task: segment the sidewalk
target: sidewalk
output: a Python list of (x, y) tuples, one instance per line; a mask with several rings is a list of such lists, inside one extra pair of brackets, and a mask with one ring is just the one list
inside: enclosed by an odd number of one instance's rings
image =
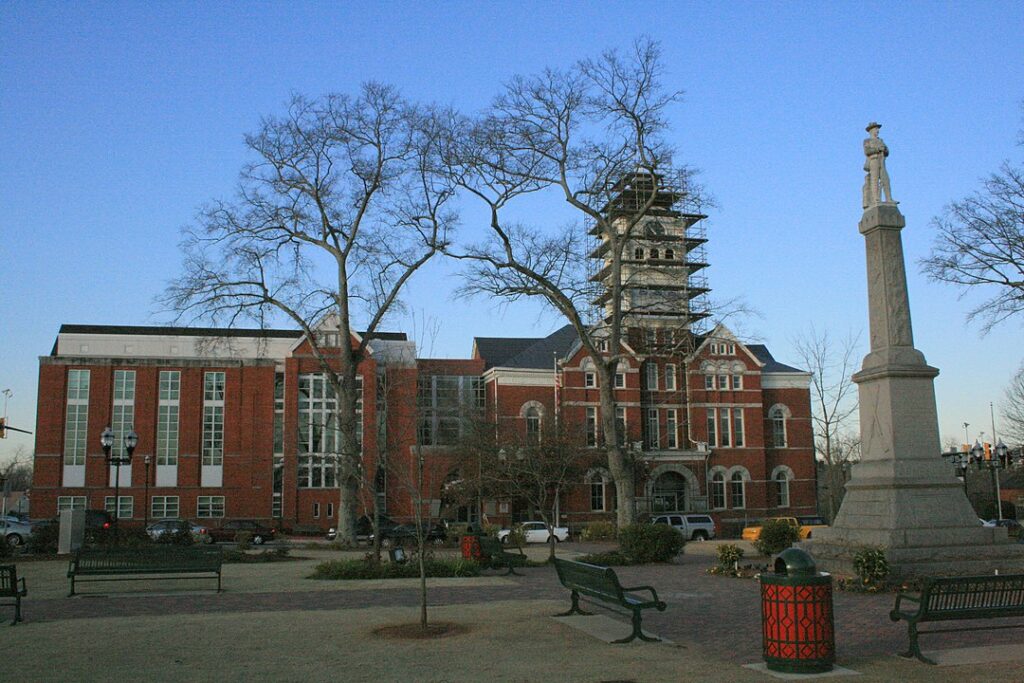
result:
[[(375, 626), (418, 621), (418, 581), (321, 582), (304, 579), (319, 560), (341, 555), (336, 551), (295, 550), (308, 561), (225, 566), (223, 594), (198, 589), (204, 582), (133, 582), (82, 586), (92, 597), (67, 598), (66, 562), (24, 562), (18, 568), (29, 580), (24, 624), (2, 628), (6, 665), (27, 680), (130, 680), (537, 681), (770, 681), (766, 675), (741, 666), (761, 661), (758, 583), (707, 576), (703, 571), (711, 562), (712, 544), (691, 544), (676, 564), (619, 569), (624, 584), (653, 584), (670, 608), (644, 617), (645, 629), (672, 643), (611, 645), (550, 617), (568, 607), (568, 596), (548, 567), (523, 569), (525, 576), (430, 580), (430, 619), (455, 621), (468, 627), (466, 634), (427, 641), (384, 640), (373, 635)], [(855, 680), (953, 681), (1024, 680), (1024, 662), (984, 666), (931, 667), (892, 656), (906, 647), (906, 628), (887, 619), (893, 597), (836, 593), (837, 663), (863, 674)], [(1013, 632), (971, 633), (971, 645), (995, 645), (1020, 636)], [(963, 637), (933, 636), (922, 641), (927, 650), (963, 646)], [(583, 548), (577, 544), (562, 544), (558, 555), (574, 555)], [(629, 630), (627, 619), (613, 615), (625, 636)], [(542, 558), (547, 549), (535, 546), (529, 554)]]

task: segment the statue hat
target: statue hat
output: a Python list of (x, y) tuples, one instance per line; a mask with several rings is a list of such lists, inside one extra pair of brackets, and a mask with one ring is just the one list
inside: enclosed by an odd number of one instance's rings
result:
[(880, 129), (882, 125), (874, 121), (873, 121), (867, 125), (865, 129), (865, 130), (869, 132), (873, 129)]

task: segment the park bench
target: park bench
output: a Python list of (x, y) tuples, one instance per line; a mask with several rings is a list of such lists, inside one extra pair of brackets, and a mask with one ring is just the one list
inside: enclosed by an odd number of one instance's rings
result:
[(67, 574), (71, 581), (69, 597), (75, 595), (76, 582), (160, 579), (204, 579), (217, 577), (217, 592), (221, 592), (221, 572), (223, 557), (221, 548), (202, 548), (162, 546), (119, 548), (94, 548), (78, 550), (70, 562)]
[[(920, 594), (898, 593), (895, 605), (890, 614), (892, 621), (907, 620), (909, 633), (909, 649), (902, 657), (914, 657), (925, 663), (936, 664), (921, 654), (917, 637), (926, 633), (959, 632), (967, 630), (988, 630), (1020, 627), (1024, 624), (993, 626), (980, 626), (975, 628), (935, 629), (923, 632), (918, 632), (918, 623), (958, 620), (969, 620), (1024, 616), (1024, 574), (1010, 575), (945, 577), (924, 579)], [(916, 605), (916, 609), (900, 609), (903, 601)]]
[[(27, 596), (27, 590), (24, 577), (18, 579), (15, 565), (0, 565), (0, 598), (13, 598), (13, 602), (6, 602), (1, 604), (4, 606), (14, 606), (15, 610), (15, 617), (11, 624), (12, 626), (23, 620), (21, 616), (21, 598)], [(1, 538), (0, 542), (4, 542)]]
[[(555, 558), (553, 561), (560, 581), (563, 586), (571, 590), (571, 610), (554, 616), (568, 616), (574, 614), (591, 614), (579, 608), (580, 595), (608, 604), (600, 606), (616, 611), (615, 607), (623, 608), (631, 613), (633, 630), (630, 636), (612, 642), (617, 643), (630, 642), (636, 638), (651, 642), (659, 642), (660, 639), (643, 634), (641, 627), (641, 610), (653, 608), (663, 612), (666, 608), (666, 603), (658, 599), (655, 589), (649, 586), (623, 587), (613, 569), (585, 563)], [(651, 597), (634, 595), (638, 591), (649, 591)]]
[(504, 566), (508, 568), (504, 575), (512, 574), (522, 576), (513, 570), (515, 566), (522, 566), (526, 564), (529, 559), (522, 553), (521, 549), (516, 553), (506, 551), (499, 540), (493, 537), (479, 537), (481, 556), (488, 558), (491, 565)]

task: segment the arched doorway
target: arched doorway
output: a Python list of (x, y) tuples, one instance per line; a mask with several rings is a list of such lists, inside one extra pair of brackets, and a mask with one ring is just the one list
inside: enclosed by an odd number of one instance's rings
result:
[(657, 513), (666, 512), (685, 511), (687, 507), (687, 494), (688, 484), (686, 478), (678, 472), (668, 471), (658, 476), (654, 483), (652, 494), (652, 511)]

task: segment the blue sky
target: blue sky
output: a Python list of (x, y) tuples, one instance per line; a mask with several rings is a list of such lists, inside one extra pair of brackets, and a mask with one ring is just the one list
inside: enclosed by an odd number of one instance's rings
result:
[[(719, 202), (708, 221), (710, 280), (717, 299), (742, 296), (764, 316), (746, 321), (741, 331), (769, 345), (779, 360), (793, 363), (792, 339), (811, 327), (867, 335), (863, 242), (858, 230), (864, 125), (878, 119), (889, 148), (893, 192), (908, 222), (903, 234), (917, 346), (942, 373), (936, 381), (941, 433), (963, 436), (962, 421), (990, 435), (989, 409), (1021, 362), (1020, 321), (1004, 325), (983, 339), (965, 325), (964, 313), (981, 299), (923, 279), (916, 265), (931, 243), (930, 219), (948, 202), (971, 191), (1006, 158), (1020, 159), (1024, 149), (1015, 145), (1022, 122), (1024, 4), (1007, 2), (928, 3), (557, 3), (76, 3), (8, 2), (0, 5), (0, 325), (0, 388), (11, 388), (10, 423), (34, 429), (38, 356), (48, 354), (60, 323), (157, 324), (167, 320), (152, 301), (180, 269), (179, 233), (205, 201), (229, 195), (246, 156), (241, 136), (255, 129), (261, 116), (280, 112), (290, 93), (352, 92), (368, 78), (393, 83), (411, 98), (473, 110), (484, 106), (506, 78), (626, 46), (643, 32), (662, 42), (669, 86), (686, 90), (686, 100), (672, 111), (672, 141)], [(456, 286), (451, 264), (437, 262), (417, 277), (406, 298), (416, 320), (395, 320), (390, 327), (413, 333), (428, 319), (441, 320), (440, 331), (423, 352), (452, 358), (469, 355), (473, 336), (544, 335), (562, 323), (536, 306), (454, 301), (445, 295)], [(534, 223), (556, 226), (568, 215), (560, 202), (532, 205)], [(13, 436), (0, 444), (0, 461), (32, 440)], [(465, 211), (463, 235), (480, 234), (479, 216)]]

